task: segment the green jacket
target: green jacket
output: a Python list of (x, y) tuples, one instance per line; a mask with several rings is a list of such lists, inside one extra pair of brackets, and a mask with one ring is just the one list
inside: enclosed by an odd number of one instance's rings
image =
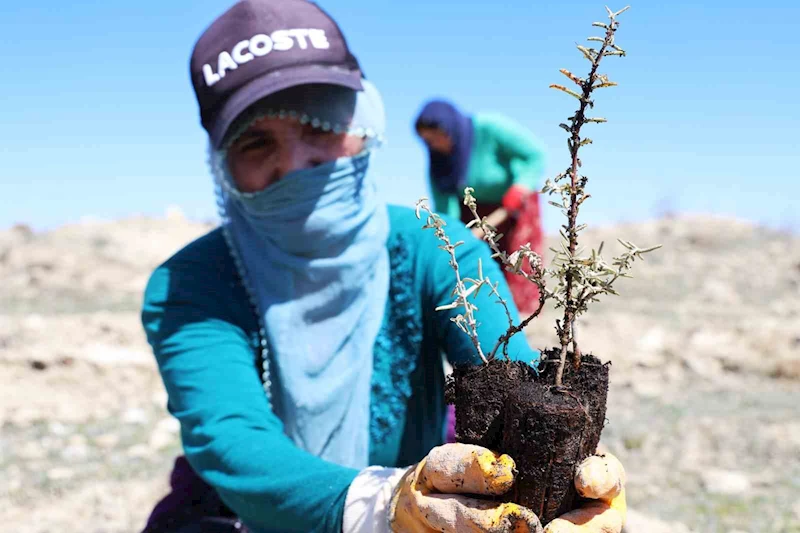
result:
[[(473, 188), (479, 202), (499, 204), (507, 190), (514, 184), (519, 184), (531, 190), (541, 189), (541, 180), (544, 169), (544, 156), (542, 148), (538, 142), (526, 128), (506, 117), (496, 114), (480, 113), (472, 116), (474, 130), (472, 151), (469, 162), (466, 185)], [(431, 181), (432, 200), (436, 211), (460, 220), (460, 203), (463, 197), (463, 190), (456, 194), (443, 193), (437, 189), (435, 184)]]

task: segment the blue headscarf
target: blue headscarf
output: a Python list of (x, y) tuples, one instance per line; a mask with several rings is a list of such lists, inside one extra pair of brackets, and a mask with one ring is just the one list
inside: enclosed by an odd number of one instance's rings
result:
[[(257, 311), (269, 353), (272, 407), (284, 424), (284, 431), (300, 448), (334, 463), (360, 469), (368, 466), (370, 401), (373, 349), (383, 318), (388, 295), (389, 259), (386, 244), (389, 228), (387, 207), (379, 198), (375, 181), (368, 172), (372, 141), (366, 151), (354, 157), (345, 157), (308, 169), (292, 172), (255, 194), (238, 192), (228, 169), (225, 149), (211, 152), (212, 171), (215, 177), (226, 239)], [(314, 98), (275, 98), (247, 117), (250, 123), (262, 116), (292, 117), (321, 127), (361, 133), (378, 140), (384, 129), (383, 106), (376, 88), (365, 82), (365, 90), (356, 94), (341, 88), (310, 88), (323, 91)], [(240, 121), (239, 133), (249, 124)], [(306, 112), (313, 108), (314, 117)]]
[(445, 100), (432, 100), (425, 105), (419, 115), (415, 124), (417, 128), (422, 127), (436, 128), (446, 133), (452, 141), (452, 153), (446, 154), (429, 149), (429, 170), (432, 181), (439, 191), (446, 193), (460, 193), (466, 185), (469, 163), (472, 151), (473, 135), (473, 123), (471, 117), (462, 113), (454, 104)]

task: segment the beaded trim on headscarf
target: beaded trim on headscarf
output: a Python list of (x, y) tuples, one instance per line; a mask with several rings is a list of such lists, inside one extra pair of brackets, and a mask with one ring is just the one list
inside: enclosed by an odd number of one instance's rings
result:
[(252, 124), (264, 118), (297, 120), (303, 125), (309, 124), (313, 127), (327, 132), (332, 131), (338, 134), (343, 133), (368, 139), (377, 143), (378, 147), (383, 141), (383, 136), (371, 128), (357, 125), (343, 125), (311, 116), (305, 113), (301, 114), (295, 111), (267, 109), (254, 112), (251, 117), (234, 126), (224, 142), (222, 149), (226, 151)]

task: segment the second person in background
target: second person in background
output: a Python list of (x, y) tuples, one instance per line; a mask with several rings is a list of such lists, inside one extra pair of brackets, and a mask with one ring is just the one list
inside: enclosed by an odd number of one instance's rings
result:
[[(500, 243), (502, 248), (510, 252), (527, 243), (541, 255), (543, 247), (543, 239), (538, 192), (541, 188), (544, 169), (544, 156), (542, 148), (531, 132), (518, 123), (499, 114), (487, 113), (466, 114), (450, 101), (437, 99), (426, 102), (415, 122), (416, 132), (426, 145), (429, 153), (429, 175), (434, 207), (439, 212), (467, 222), (474, 218), (462, 201), (464, 187), (473, 187), (478, 203), (478, 213), (505, 236)], [(538, 309), (538, 291), (535, 285), (516, 275), (506, 274), (517, 308), (525, 314)]]

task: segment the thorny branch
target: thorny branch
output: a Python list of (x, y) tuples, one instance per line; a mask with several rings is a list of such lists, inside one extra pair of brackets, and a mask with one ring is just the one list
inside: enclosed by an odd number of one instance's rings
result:
[[(441, 306), (436, 310), (446, 310), (464, 307), (464, 313), (451, 318), (472, 340), (480, 357), (486, 362), (495, 358), (500, 348), (507, 357), (507, 344), (512, 336), (520, 332), (535, 318), (539, 315), (548, 296), (541, 257), (530, 248), (530, 244), (523, 245), (520, 249), (509, 256), (506, 252), (500, 249), (498, 242), (502, 237), (495, 228), (478, 215), (476, 201), (472, 194), (473, 190), (468, 187), (465, 191), (464, 202), (473, 214), (474, 219), (468, 223), (467, 227), (479, 226), (483, 231), (483, 238), (489, 245), (493, 252), (492, 258), (499, 258), (506, 270), (524, 277), (539, 286), (539, 308), (519, 324), (515, 325), (507, 303), (497, 290), (498, 284), (492, 283), (488, 276), (484, 276), (480, 261), (478, 279), (462, 278), (455, 255), (455, 250), (462, 242), (451, 245), (444, 229), (445, 223), (437, 214), (431, 212), (427, 204), (427, 197), (417, 201), (417, 219), (421, 218), (421, 211), (427, 212), (427, 219), (423, 229), (434, 229), (437, 238), (445, 244), (438, 247), (449, 252), (451, 256), (450, 263), (456, 274), (456, 286), (453, 293), (456, 298), (451, 304)], [(477, 296), (479, 290), (484, 284), (488, 286), (504, 309), (509, 326), (506, 332), (499, 338), (488, 357), (485, 357), (477, 336), (477, 322), (474, 317), (477, 307), (468, 300), (468, 296)], [(524, 266), (526, 258), (531, 267), (531, 271), (526, 271)], [(467, 289), (465, 283), (472, 285)]]
[(483, 279), (481, 262), (478, 266), (478, 279), (466, 278), (462, 280), (455, 251), (458, 246), (463, 245), (463, 240), (452, 244), (444, 229), (445, 223), (443, 219), (429, 209), (426, 197), (417, 202), (415, 211), (417, 219), (421, 219), (421, 211), (427, 212), (426, 223), (422, 229), (433, 229), (437, 238), (443, 243), (439, 248), (448, 252), (450, 256), (450, 266), (454, 270), (456, 278), (456, 284), (452, 294), (456, 297), (451, 304), (437, 307), (436, 311), (456, 309), (463, 306), (464, 312), (453, 317), (451, 319), (460, 329), (470, 337), (477, 352), (484, 363), (488, 361), (482, 350), (477, 333), (477, 322), (473, 313), (478, 308), (467, 298), (474, 293), (476, 295), (481, 287), (486, 284), (492, 285), (487, 278)]
[[(500, 248), (498, 241), (504, 236), (497, 232), (496, 228), (486, 222), (486, 217), (480, 217), (477, 211), (477, 201), (473, 194), (474, 190), (468, 186), (464, 192), (464, 204), (469, 208), (474, 218), (467, 225), (468, 229), (476, 225), (483, 231), (483, 238), (488, 244), (493, 252), (492, 259), (499, 259), (507, 271), (523, 277), (538, 286), (539, 304), (536, 310), (519, 324), (514, 326), (506, 302), (497, 295), (505, 309), (509, 322), (509, 328), (504, 335), (500, 337), (489, 355), (490, 360), (494, 358), (498, 349), (502, 346), (505, 354), (508, 342), (512, 336), (524, 330), (527, 325), (540, 314), (549, 295), (546, 288), (545, 273), (542, 258), (530, 248), (529, 243), (522, 246), (510, 256)], [(525, 270), (526, 259), (531, 268), (529, 272)]]
[[(556, 307), (564, 308), (564, 317), (555, 324), (561, 347), (559, 365), (556, 376), (556, 385), (561, 387), (569, 344), (573, 344), (573, 365), (577, 370), (581, 361), (581, 352), (573, 330), (578, 316), (585, 311), (588, 303), (604, 293), (615, 294), (611, 286), (616, 279), (624, 274), (622, 267), (629, 268), (630, 261), (646, 251), (635, 248), (628, 250), (636, 252), (619, 265), (620, 271), (614, 271), (608, 268), (599, 253), (593, 251), (590, 258), (578, 257), (578, 235), (586, 226), (577, 224), (579, 208), (590, 196), (586, 191), (587, 177), (579, 175), (581, 164), (579, 154), (580, 148), (593, 142), (589, 137), (581, 137), (582, 127), (587, 123), (604, 123), (607, 119), (586, 116), (587, 109), (595, 107), (591, 96), (595, 90), (616, 85), (604, 75), (597, 73), (603, 57), (619, 55), (624, 57), (625, 53), (614, 41), (619, 22), (615, 19), (629, 7), (614, 13), (607, 7), (609, 23), (596, 22), (592, 25), (605, 29), (605, 37), (588, 37), (589, 42), (601, 42), (599, 49), (578, 45), (578, 49), (591, 65), (588, 76), (582, 79), (564, 68), (559, 71), (579, 87), (579, 93), (556, 84), (550, 87), (562, 91), (579, 100), (578, 110), (568, 119), (569, 124), (559, 124), (569, 133), (568, 144), (571, 162), (567, 170), (545, 185), (543, 192), (560, 196), (560, 202), (550, 201), (551, 205), (560, 208), (568, 219), (560, 232), (562, 237), (561, 250), (556, 250), (555, 269), (547, 272), (560, 281), (553, 295), (557, 301)], [(565, 178), (569, 178), (568, 183), (560, 184)], [(615, 266), (620, 258), (615, 258)]]
[[(559, 231), (561, 238), (560, 249), (551, 249), (555, 254), (551, 268), (544, 268), (541, 257), (526, 244), (509, 256), (497, 243), (503, 237), (478, 214), (474, 190), (468, 186), (464, 192), (464, 202), (474, 216), (467, 227), (478, 226), (493, 253), (492, 257), (499, 260), (506, 270), (520, 276), (537, 285), (539, 292), (539, 308), (518, 325), (514, 325), (508, 305), (488, 278), (483, 277), (480, 262), (478, 279), (461, 278), (454, 251), (461, 243), (451, 244), (444, 230), (444, 221), (429, 210), (424, 199), (417, 203), (417, 218), (424, 209), (428, 214), (424, 229), (433, 229), (444, 245), (439, 247), (450, 253), (450, 264), (456, 273), (455, 301), (438, 310), (464, 307), (464, 313), (451, 319), (471, 338), (481, 359), (485, 362), (492, 360), (501, 346), (506, 357), (509, 338), (521, 331), (540, 314), (547, 300), (554, 299), (556, 309), (564, 308), (564, 317), (556, 321), (556, 330), (561, 345), (560, 356), (555, 385), (561, 389), (568, 348), (572, 343), (574, 367), (580, 366), (581, 354), (575, 333), (575, 320), (587, 310), (589, 303), (597, 302), (602, 294), (618, 295), (613, 286), (620, 277), (628, 277), (633, 261), (660, 247), (640, 248), (628, 241), (619, 240), (625, 251), (608, 264), (602, 255), (603, 244), (584, 257), (578, 246), (578, 236), (587, 226), (577, 224), (578, 209), (590, 196), (586, 191), (588, 178), (577, 173), (582, 164), (578, 153), (581, 147), (593, 143), (590, 138), (581, 137), (581, 128), (588, 123), (605, 123), (605, 118), (585, 116), (587, 109), (595, 107), (591, 95), (597, 89), (617, 86), (606, 75), (596, 73), (604, 56), (625, 56), (625, 51), (613, 41), (620, 23), (615, 19), (629, 7), (613, 12), (607, 8), (609, 23), (594, 22), (593, 26), (605, 29), (605, 37), (589, 37), (589, 41), (602, 43), (599, 49), (577, 45), (578, 49), (591, 64), (589, 75), (583, 79), (562, 68), (560, 72), (579, 87), (579, 93), (556, 84), (550, 86), (580, 100), (579, 109), (561, 127), (569, 133), (568, 144), (571, 162), (567, 170), (546, 183), (541, 192), (559, 196), (560, 200), (547, 202), (560, 209), (568, 220)], [(509, 324), (508, 330), (498, 341), (487, 358), (482, 351), (477, 334), (477, 322), (474, 316), (475, 306), (467, 299), (471, 295), (476, 295), (483, 285), (488, 285), (504, 307)], [(548, 289), (545, 282), (546, 275), (558, 282), (553, 290)]]

